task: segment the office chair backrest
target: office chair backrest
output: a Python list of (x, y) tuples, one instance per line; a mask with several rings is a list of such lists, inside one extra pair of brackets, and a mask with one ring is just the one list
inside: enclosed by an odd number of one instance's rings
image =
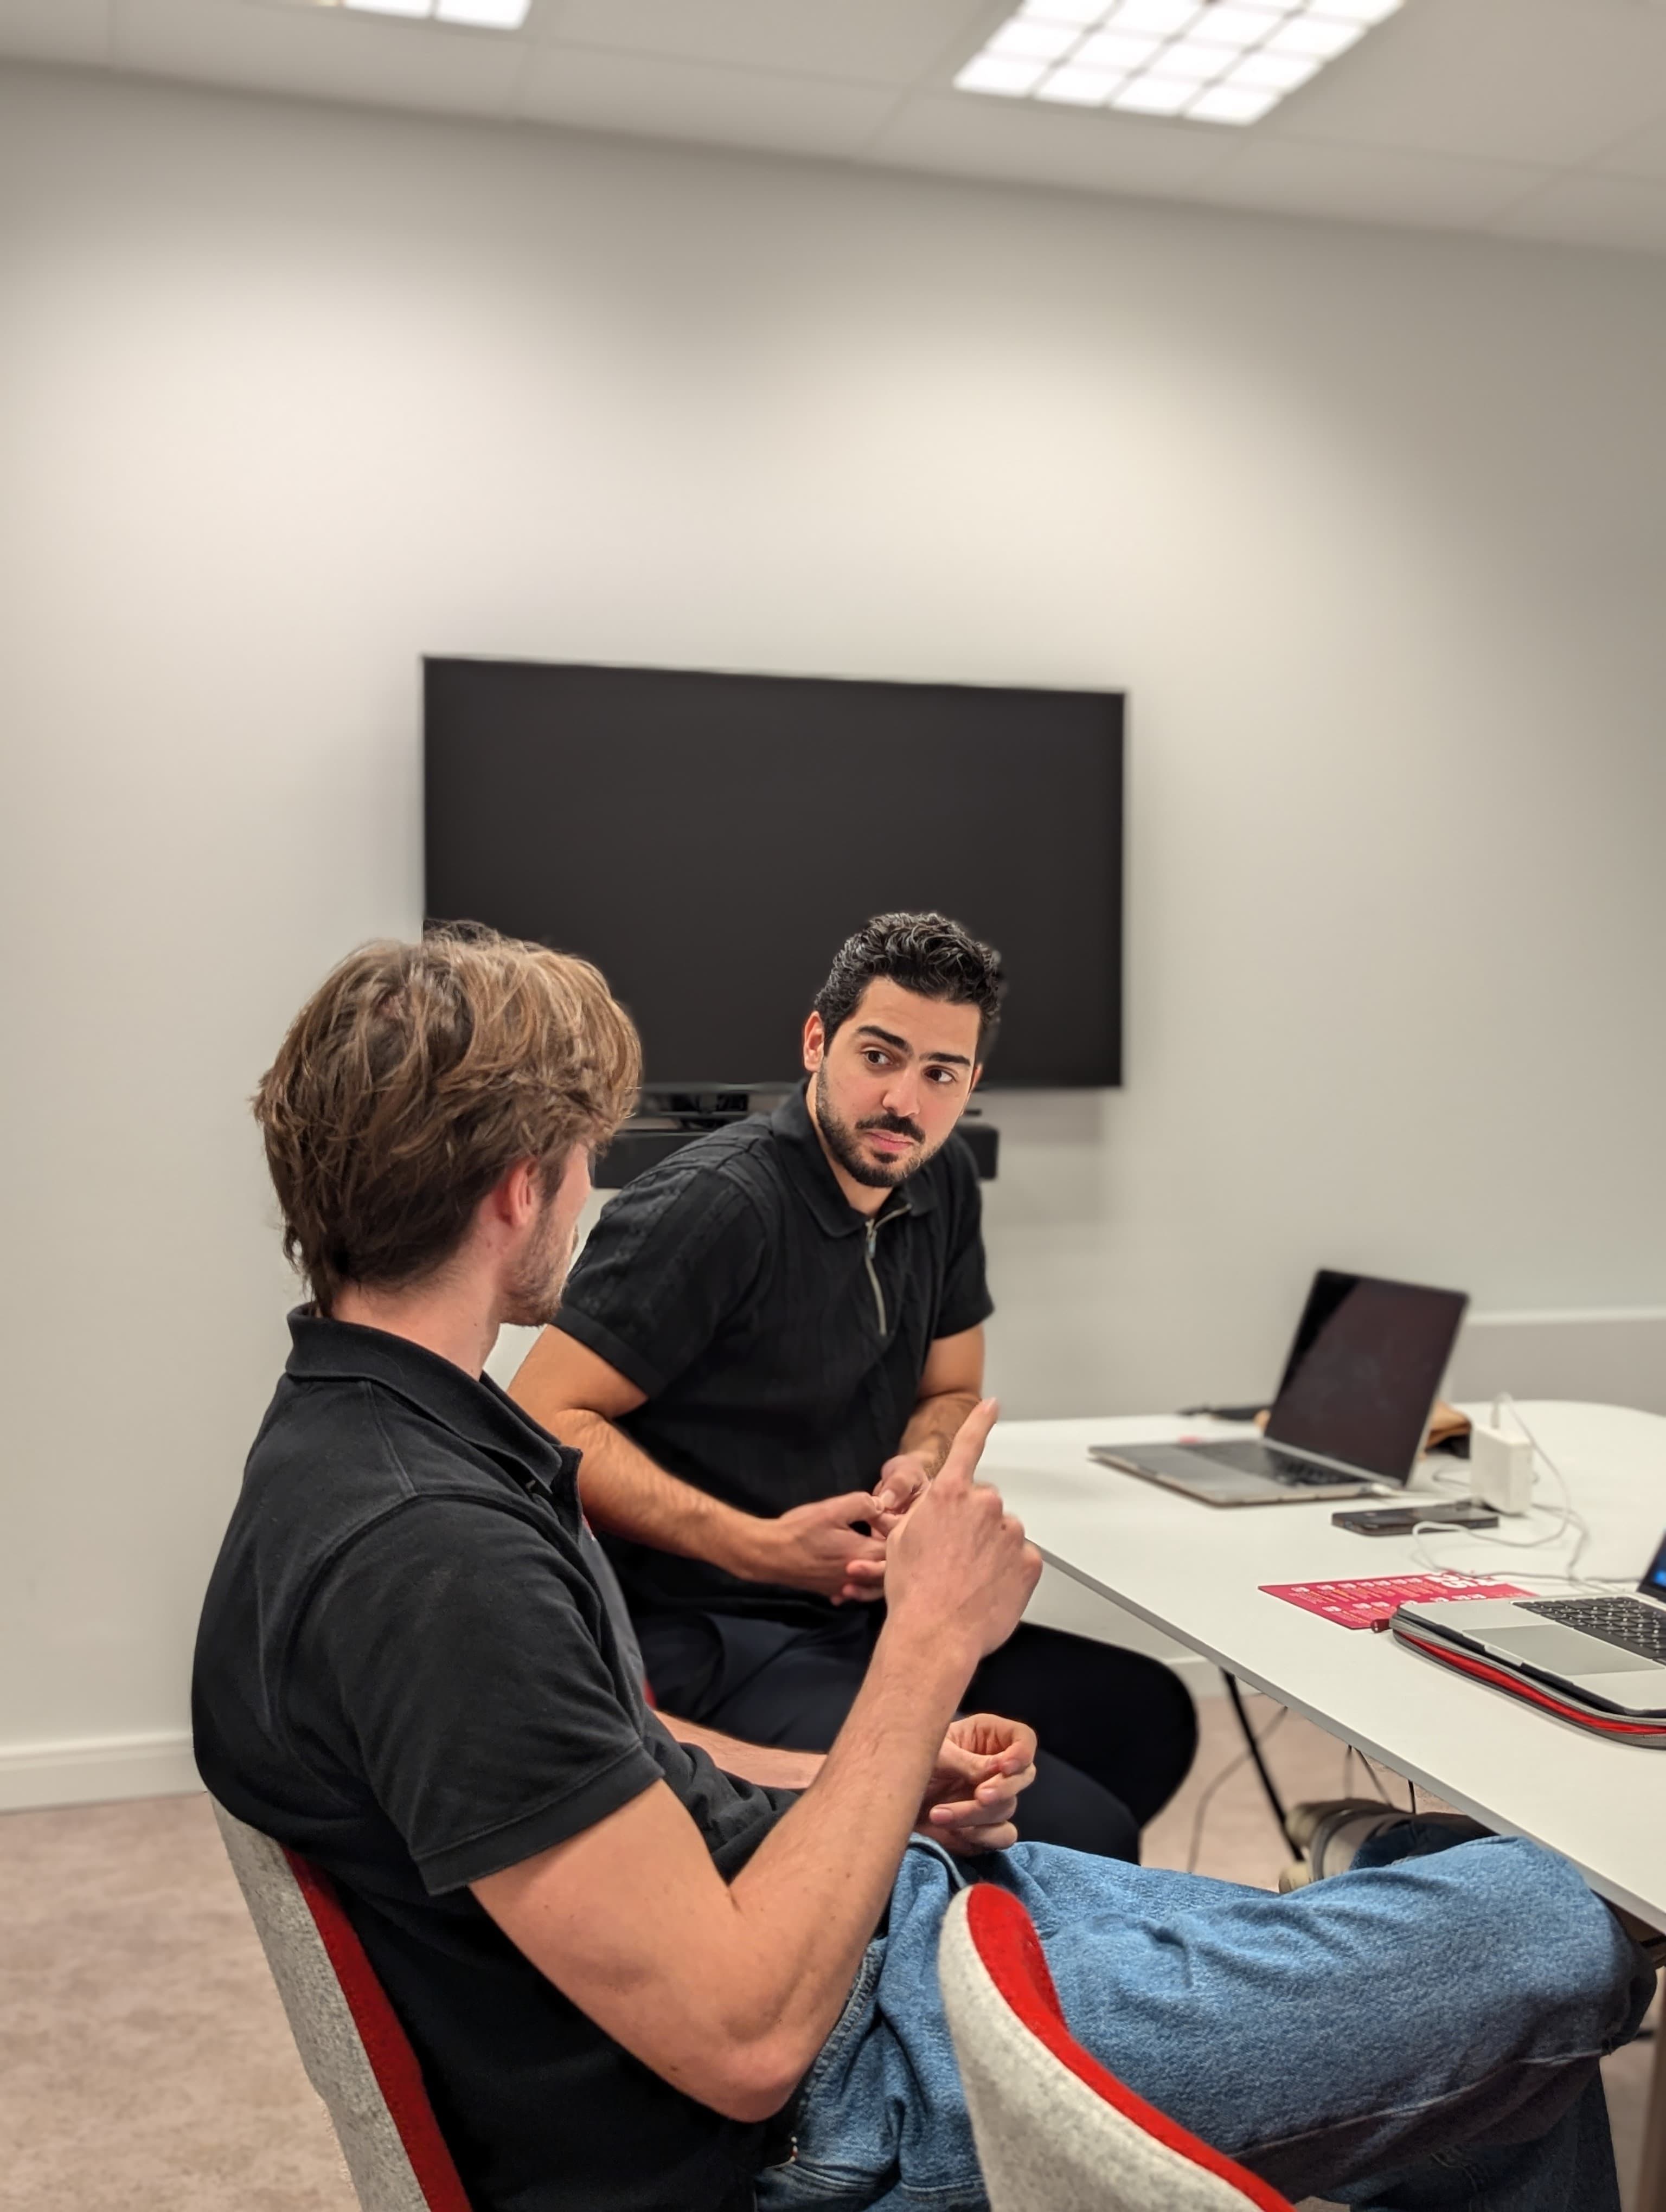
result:
[(1033, 1923), (1017, 1898), (992, 1881), (958, 1893), (945, 1917), (939, 1952), (939, 1981), (992, 2212), (1292, 2212), (1286, 2198), (1140, 2099), (1091, 2056), (1069, 2033)]
[(329, 1879), (304, 1859), (243, 1822), (211, 1799), (226, 1849), (262, 1944), (307, 2075), (327, 2107), (363, 2212), (471, 2212), (468, 2200), (429, 2100), (417, 2059)]

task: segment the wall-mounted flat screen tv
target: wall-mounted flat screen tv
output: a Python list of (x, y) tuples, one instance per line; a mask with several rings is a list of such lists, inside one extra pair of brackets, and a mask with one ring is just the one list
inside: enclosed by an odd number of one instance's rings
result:
[(939, 908), (1000, 949), (1009, 976), (1006, 1015), (986, 1080), (998, 1086), (1107, 1086), (1121, 1081), (1123, 699), (1110, 693), (795, 678), (578, 665), (433, 658), (425, 664), (425, 911), (432, 920), (473, 920), (593, 959), (640, 1025), (651, 1085), (766, 1085), (797, 1074), (802, 1022), (837, 945), (869, 915), (894, 908)]

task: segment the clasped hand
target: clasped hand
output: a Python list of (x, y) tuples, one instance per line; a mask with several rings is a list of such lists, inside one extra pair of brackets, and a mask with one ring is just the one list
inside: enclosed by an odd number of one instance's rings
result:
[(850, 1492), (791, 1510), (769, 1524), (770, 1577), (796, 1587), (817, 1591), (836, 1604), (872, 1601), (882, 1595), (885, 1569), (885, 1540), (929, 1485), (930, 1469), (924, 1454), (903, 1452), (885, 1462), (873, 1492)]
[(980, 1714), (958, 1719), (949, 1727), (928, 1783), (915, 1826), (956, 1856), (971, 1856), (1008, 1848), (1019, 1834), (1014, 1818), (1019, 1797), (1035, 1779), (1036, 1734), (1024, 1723), (993, 1715)]

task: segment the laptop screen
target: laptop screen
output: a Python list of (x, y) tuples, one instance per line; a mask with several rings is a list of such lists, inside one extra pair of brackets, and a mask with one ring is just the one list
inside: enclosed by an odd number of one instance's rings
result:
[(1641, 1593), (1666, 1599), (1666, 1537), (1663, 1537), (1661, 1544), (1650, 1566), (1645, 1571), (1639, 1587)]
[(1468, 1301), (1461, 1293), (1326, 1270), (1316, 1275), (1266, 1431), (1270, 1441), (1340, 1461), (1386, 1480), (1404, 1483), (1410, 1473)]

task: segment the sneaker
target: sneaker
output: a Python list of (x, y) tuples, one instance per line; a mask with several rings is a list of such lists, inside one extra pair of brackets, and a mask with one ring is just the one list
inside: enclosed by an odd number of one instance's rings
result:
[(1284, 1894), (1350, 1869), (1364, 1844), (1387, 1830), (1415, 1820), (1420, 1826), (1454, 1829), (1459, 1839), (1480, 1837), (1488, 1832), (1466, 1816), (1451, 1813), (1420, 1812), (1415, 1814), (1375, 1799), (1353, 1798), (1297, 1804), (1289, 1810), (1286, 1824), (1287, 1837), (1302, 1856), (1281, 1872), (1277, 1887)]
[[(1391, 1827), (1414, 1819), (1420, 1826), (1456, 1830), (1460, 1841), (1491, 1833), (1468, 1817), (1453, 1813), (1402, 1811), (1377, 1799), (1348, 1799), (1302, 1802), (1289, 1808), (1285, 1824), (1288, 1839), (1302, 1856), (1281, 1870), (1276, 1887), (1285, 1895), (1351, 1869), (1357, 1854), (1367, 1841)], [(1657, 1972), (1666, 1967), (1666, 1934), (1607, 1899), (1610, 1911)]]

